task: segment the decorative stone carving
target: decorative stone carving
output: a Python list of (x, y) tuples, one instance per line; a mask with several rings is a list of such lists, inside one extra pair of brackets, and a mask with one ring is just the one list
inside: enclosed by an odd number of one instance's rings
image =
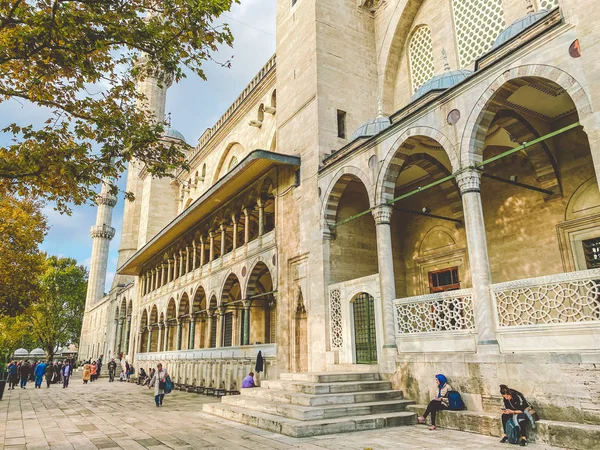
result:
[(96, 198), (96, 203), (99, 205), (105, 205), (110, 207), (114, 207), (117, 203), (117, 199), (113, 196), (108, 196), (98, 195)]
[(472, 289), (467, 289), (459, 290), (426, 295), (395, 301), (397, 327), (399, 334), (467, 330), (474, 330), (475, 326), (472, 301)]
[(376, 225), (388, 224), (388, 226), (391, 222), (393, 207), (390, 205), (383, 204), (378, 206), (374, 208), (372, 212)]
[(341, 291), (338, 289), (334, 289), (330, 291), (330, 316), (331, 344), (332, 348), (341, 348), (343, 345), (343, 337), (342, 335), (343, 331), (341, 307)]
[(375, 12), (384, 2), (384, 0), (358, 0), (358, 7), (366, 10), (370, 12)]
[(456, 175), (456, 179), (461, 195), (471, 192), (480, 192), (481, 176), (481, 170), (474, 168), (468, 168), (461, 172)]
[(91, 227), (90, 234), (92, 238), (103, 238), (111, 240), (115, 234), (115, 228), (111, 227), (104, 224), (103, 225)]

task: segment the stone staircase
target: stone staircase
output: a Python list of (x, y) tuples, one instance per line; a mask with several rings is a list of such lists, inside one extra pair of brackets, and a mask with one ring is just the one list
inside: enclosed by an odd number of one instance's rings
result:
[(303, 437), (415, 424), (417, 414), (406, 410), (413, 402), (404, 399), (401, 391), (392, 390), (391, 382), (383, 381), (378, 373), (282, 373), (279, 380), (263, 380), (260, 388), (242, 389), (241, 395), (223, 397), (220, 403), (203, 404), (203, 411), (213, 415), (270, 431), (294, 437)]

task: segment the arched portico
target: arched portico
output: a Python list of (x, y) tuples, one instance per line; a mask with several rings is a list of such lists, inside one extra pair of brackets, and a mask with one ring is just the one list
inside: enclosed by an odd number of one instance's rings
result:
[(246, 295), (243, 304), (241, 327), (241, 345), (276, 343), (277, 308), (276, 307), (276, 299), (271, 272), (265, 262), (259, 261), (255, 265), (250, 273), (246, 290)]

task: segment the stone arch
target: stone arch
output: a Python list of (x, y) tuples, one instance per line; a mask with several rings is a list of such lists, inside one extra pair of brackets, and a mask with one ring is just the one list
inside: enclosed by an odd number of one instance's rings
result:
[(198, 285), (194, 293), (193, 300), (191, 306), (191, 310), (192, 314), (204, 310), (208, 308), (207, 302), (207, 298), (206, 293), (202, 285)]
[(127, 316), (131, 316), (133, 312), (133, 309), (132, 300), (130, 299), (127, 305)]
[(515, 67), (505, 71), (500, 75), (485, 89), (474, 106), (466, 123), (461, 142), (460, 155), (461, 167), (467, 167), (482, 160), (485, 139), (489, 128), (497, 113), (502, 107), (508, 97), (520, 87), (537, 78), (552, 81), (565, 90), (573, 102), (580, 120), (591, 114), (593, 110), (588, 96), (581, 84), (572, 76), (558, 67), (547, 65), (535, 64)]
[(122, 298), (120, 306), (120, 308), (118, 308), (119, 314), (118, 318), (125, 318), (127, 315), (127, 303), (126, 298)]
[[(230, 156), (237, 156), (242, 157), (245, 153), (245, 148), (241, 143), (236, 140), (231, 140), (225, 147), (217, 165), (213, 179), (212, 184), (214, 184), (224, 175), (223, 170), (224, 167), (228, 167), (228, 161), (232, 161)], [(236, 149), (233, 153), (234, 146)]]
[(149, 324), (154, 324), (158, 323), (158, 309), (156, 305), (157, 304), (154, 304), (151, 309), (150, 312), (149, 320)]
[(141, 316), (140, 323), (140, 328), (143, 328), (148, 326), (149, 324), (149, 318), (148, 311), (145, 309), (144, 309)]
[(451, 249), (455, 248), (457, 242), (456, 231), (441, 225), (435, 225), (426, 232), (422, 239), (416, 241), (416, 245), (415, 254), (422, 256), (432, 253), (451, 250)]
[(190, 313), (190, 303), (188, 294), (185, 291), (181, 296), (179, 300), (178, 305), (177, 316), (180, 317), (186, 315)]
[(326, 229), (335, 224), (339, 202), (346, 188), (350, 182), (354, 180), (362, 183), (367, 192), (369, 200), (369, 204), (371, 208), (375, 206), (374, 199), (373, 184), (370, 177), (365, 174), (362, 170), (353, 166), (345, 166), (336, 173), (329, 185), (323, 198), (325, 199), (323, 203), (321, 216), (323, 221), (322, 228)]
[(221, 305), (224, 303), (224, 299), (230, 295), (232, 287), (237, 283), (240, 287), (241, 292), (241, 284), (238, 275), (231, 270), (226, 277), (221, 290), (221, 294), (217, 304)]
[(400, 64), (413, 23), (418, 11), (424, 0), (404, 0), (406, 1), (397, 2), (392, 12), (391, 10), (390, 18), (378, 51), (378, 61), (380, 61), (380, 67), (378, 72), (383, 78), (379, 84), (382, 90), (380, 94), (383, 102), (384, 111), (392, 111), (393, 107), (396, 79), (398, 75)]
[(175, 319), (177, 314), (177, 309), (175, 299), (171, 297), (167, 305), (165, 313), (165, 316), (167, 320), (171, 319)]
[(276, 108), (276, 89), (274, 89), (270, 97), (270, 105), (272, 108)]
[(403, 145), (412, 137), (423, 136), (434, 140), (441, 146), (449, 160), (453, 171), (459, 168), (458, 160), (453, 150), (453, 146), (443, 133), (431, 127), (423, 126), (419, 126), (408, 129), (402, 133), (392, 146), (385, 157), (378, 175), (376, 190), (376, 200), (377, 204), (382, 204), (393, 199), (397, 179), (401, 172), (406, 159), (406, 155), (400, 151)]
[(248, 277), (245, 290), (247, 299), (255, 295), (259, 286), (257, 284), (261, 277), (268, 273), (271, 275), (271, 281), (274, 290), (275, 286), (273, 279), (273, 273), (270, 267), (262, 260), (257, 260), (253, 266)]
[(566, 206), (564, 219), (567, 221), (584, 217), (600, 213), (600, 194), (597, 181), (595, 177), (591, 177), (578, 186), (571, 196)]

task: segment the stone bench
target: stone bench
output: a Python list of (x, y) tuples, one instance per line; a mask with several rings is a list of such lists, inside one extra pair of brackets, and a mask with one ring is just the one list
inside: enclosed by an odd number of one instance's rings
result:
[[(594, 425), (546, 420), (536, 421), (536, 430), (528, 429), (528, 439), (533, 442), (542, 443), (554, 446), (582, 450), (600, 450), (600, 425)], [(502, 434), (500, 407), (498, 414), (482, 411), (451, 411), (447, 410), (438, 412), (436, 416), (436, 423), (439, 427), (481, 434), (500, 438)], [(415, 412), (419, 416), (423, 415), (427, 405), (410, 405), (407, 409)]]

